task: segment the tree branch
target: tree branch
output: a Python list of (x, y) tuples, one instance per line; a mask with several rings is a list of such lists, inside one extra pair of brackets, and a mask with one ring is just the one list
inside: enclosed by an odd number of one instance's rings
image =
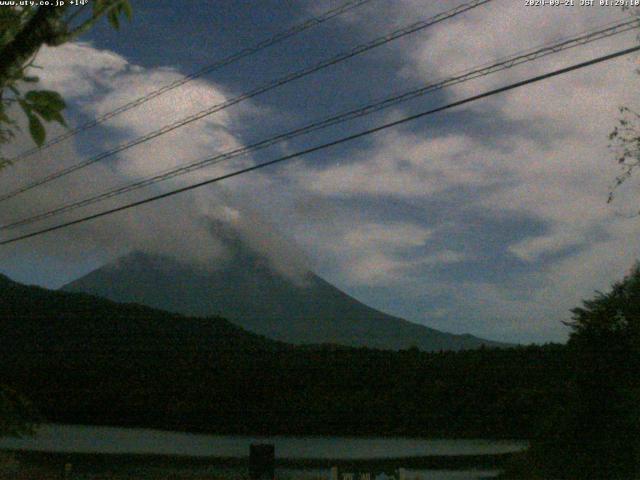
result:
[(22, 70), (23, 66), (36, 52), (43, 43), (48, 43), (63, 32), (65, 27), (61, 25), (60, 20), (64, 14), (65, 6), (42, 6), (38, 10), (19, 33), (0, 51), (0, 89), (4, 88), (15, 75)]
[(71, 30), (58, 35), (52, 39), (48, 45), (57, 46), (72, 40), (90, 29), (102, 16), (107, 15), (113, 10), (123, 3), (124, 0), (115, 0), (102, 8), (94, 12), (90, 18)]

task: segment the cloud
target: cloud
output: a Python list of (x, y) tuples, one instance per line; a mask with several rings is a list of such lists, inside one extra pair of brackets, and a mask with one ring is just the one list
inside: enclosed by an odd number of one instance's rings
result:
[(476, 143), (473, 139), (459, 134), (443, 136), (421, 135), (393, 131), (374, 138), (375, 146), (344, 163), (310, 173), (305, 169), (299, 172), (298, 181), (315, 193), (326, 195), (379, 195), (420, 196), (431, 195), (459, 185), (486, 185), (491, 183), (495, 177), (497, 166), (490, 161), (494, 154), (492, 150)]
[[(568, 319), (569, 309), (621, 276), (640, 252), (640, 221), (621, 218), (615, 211), (639, 202), (632, 188), (611, 208), (605, 200), (617, 168), (607, 146), (607, 135), (616, 123), (618, 105), (634, 105), (638, 77), (634, 71), (636, 58), (627, 57), (519, 89), (431, 117), (428, 123), (407, 124), (333, 151), (316, 163), (300, 161), (274, 171), (244, 175), (219, 185), (56, 234), (54, 242), (43, 237), (6, 252), (24, 260), (50, 256), (80, 263), (88, 250), (114, 257), (125, 245), (172, 253), (200, 262), (222, 262), (230, 256), (229, 238), (240, 238), (255, 251), (266, 252), (275, 270), (292, 275), (309, 267), (292, 243), (297, 243), (312, 256), (314, 268), (366, 302), (396, 314), (456, 333), (468, 332), (508, 341), (563, 340), (568, 332), (559, 321)], [(377, 95), (402, 86), (423, 84), (620, 18), (618, 8), (530, 8), (521, 2), (495, 1), (409, 37), (367, 58), (381, 72), (392, 63), (388, 78), (371, 78), (371, 85), (358, 85), (359, 93)], [(265, 108), (245, 103), (140, 147), (136, 147), (101, 165), (12, 203), (0, 219), (15, 217), (82, 195), (100, 185), (105, 188), (243, 144), (236, 127), (257, 125)], [(172, 68), (141, 68), (121, 56), (81, 43), (43, 52), (42, 84), (63, 92), (78, 118), (92, 117), (180, 77)], [(11, 171), (14, 177), (1, 179), (1, 186), (39, 176), (230, 97), (224, 87), (207, 81), (194, 81), (106, 124), (74, 144), (63, 144)], [(387, 119), (456, 99), (636, 44), (633, 32), (457, 86), (387, 114)], [(403, 0), (338, 19), (354, 37), (374, 38), (391, 23), (397, 26), (427, 17), (449, 6), (415, 0)], [(191, 183), (232, 167), (224, 164), (168, 182), (157, 190)], [(326, 89), (347, 87), (352, 80), (348, 68), (332, 77)], [(306, 113), (275, 110), (273, 119), (306, 118)], [(234, 160), (234, 166), (251, 164), (252, 158)]]
[[(86, 44), (69, 44), (62, 47), (46, 49), (38, 59), (46, 74), (42, 79), (43, 84), (60, 89), (65, 97), (90, 118), (95, 118), (184, 77), (181, 73), (169, 68), (146, 69), (129, 63), (123, 58), (111, 52), (100, 51)], [(203, 159), (239, 146), (239, 141), (229, 130), (233, 125), (233, 121), (249, 111), (251, 107), (244, 107), (230, 111), (223, 110), (117, 154), (118, 173), (130, 177), (136, 177), (167, 170), (191, 161)], [(155, 131), (194, 115), (208, 107), (224, 103), (229, 97), (219, 86), (203, 80), (196, 79), (173, 90), (169, 93), (155, 98), (108, 121), (107, 126), (110, 134), (100, 139), (99, 145), (101, 150), (110, 148)], [(179, 178), (178, 183), (188, 183), (231, 169), (229, 162), (222, 168), (201, 170), (194, 174), (185, 175)], [(82, 86), (77, 92), (73, 87), (73, 78), (76, 74), (82, 78)], [(88, 103), (81, 100), (88, 96), (92, 99)], [(237, 166), (243, 160), (236, 160), (232, 165)]]
[(392, 290), (397, 288), (409, 278), (416, 278), (416, 271), (438, 265), (460, 262), (465, 258), (464, 254), (443, 248), (430, 246), (430, 242), (434, 233), (431, 229), (412, 222), (392, 221), (380, 223), (355, 216), (347, 211), (336, 210), (330, 224), (299, 226), (294, 235), (296, 241), (308, 251), (315, 252), (315, 257), (322, 259), (318, 263), (323, 271), (340, 284), (351, 286), (382, 286)]
[[(140, 207), (25, 242), (10, 249), (11, 254), (23, 257), (38, 251), (45, 251), (50, 263), (80, 263), (89, 251), (104, 261), (132, 250), (143, 250), (214, 268), (230, 258), (230, 244), (241, 239), (250, 248), (265, 256), (275, 270), (294, 277), (306, 271), (303, 255), (276, 235), (273, 226), (248, 205), (239, 200), (243, 190), (268, 185), (269, 180), (254, 176), (251, 182), (235, 181), (230, 189), (221, 185)], [(119, 154), (111, 158), (16, 197), (0, 215), (0, 222), (4, 223), (140, 179), (195, 160), (200, 160), (243, 144), (232, 132), (235, 123), (257, 110), (248, 104), (234, 110), (224, 111)], [(170, 68), (144, 68), (132, 64), (120, 55), (82, 43), (42, 49), (36, 63), (42, 67), (39, 87), (58, 90), (69, 104), (67, 115), (78, 122), (104, 114), (138, 97), (181, 78), (181, 74)], [(73, 142), (63, 142), (17, 164), (0, 179), (5, 190), (77, 163), (95, 154), (145, 134), (215, 104), (224, 102), (228, 97), (222, 88), (208, 81), (196, 80), (110, 120), (101, 127), (75, 137)], [(146, 197), (152, 194), (200, 181), (251, 164), (252, 158), (248, 157), (190, 173), (149, 188), (20, 230), (22, 232)], [(24, 135), (11, 147), (14, 152), (31, 147), (31, 140)], [(49, 137), (62, 133), (60, 128), (48, 125)]]
[[(468, 246), (452, 251), (461, 258), (443, 267), (421, 269), (418, 277), (410, 277), (437, 304), (431, 310), (439, 313), (431, 319), (425, 309), (424, 321), (441, 328), (480, 333), (518, 341), (566, 338), (567, 331), (559, 321), (569, 318), (569, 309), (621, 276), (640, 251), (640, 222), (616, 216), (616, 208), (606, 204), (608, 189), (618, 170), (608, 147), (608, 133), (616, 123), (619, 105), (636, 105), (634, 87), (639, 81), (634, 68), (638, 58), (625, 57), (480, 101), (434, 119), (439, 128), (395, 129), (375, 138), (369, 146), (322, 169), (300, 167), (293, 176), (300, 188), (335, 199), (405, 201), (430, 208), (443, 198), (451, 202), (446, 209), (458, 213), (446, 220), (431, 220), (451, 244)], [(561, 9), (524, 7), (521, 2), (494, 2), (433, 27), (398, 53), (404, 64), (398, 75), (414, 84), (433, 81), (541, 44), (546, 44), (623, 17), (620, 9), (579, 7)], [(445, 90), (443, 103), (637, 44), (634, 31)], [(464, 223), (481, 211), (481, 229), (506, 216), (523, 219), (511, 233), (503, 227), (473, 251)], [(422, 2), (404, 1), (386, 13), (398, 20), (425, 17)], [(370, 256), (359, 272), (374, 271), (372, 264), (381, 265), (383, 271), (396, 272), (403, 268), (377, 249), (378, 257)], [(478, 262), (482, 257), (499, 259), (505, 270), (485, 281), (488, 266)], [(623, 201), (638, 205), (638, 195), (628, 194)], [(358, 26), (366, 31), (370, 22), (363, 20)], [(410, 260), (418, 265), (419, 254)], [(362, 273), (354, 281), (367, 277)]]
[(543, 254), (556, 253), (568, 248), (579, 245), (582, 241), (579, 234), (578, 236), (575, 231), (568, 230), (564, 230), (559, 232), (554, 232), (548, 235), (536, 237), (529, 237), (518, 243), (509, 246), (509, 251), (524, 261), (529, 262), (534, 262), (539, 259)]
[[(521, 2), (494, 1), (438, 24), (428, 30), (427, 35), (416, 38), (407, 54), (403, 74), (420, 81), (438, 76), (447, 76), (482, 64), (495, 62), (514, 54), (527, 51), (539, 46), (551, 44), (626, 17), (620, 9), (596, 7), (539, 8), (527, 7)], [(590, 57), (607, 48), (618, 49), (622, 43), (619, 36), (605, 41), (592, 44), (586, 48), (576, 48), (560, 54), (547, 57), (543, 60), (503, 71), (496, 75), (491, 75), (477, 81), (461, 84), (448, 90), (451, 95), (466, 95), (492, 88), (539, 73), (543, 64), (548, 70), (575, 62), (582, 58)], [(405, 1), (405, 9), (421, 16), (419, 2)], [(570, 88), (573, 83), (569, 80), (553, 80), (554, 86)], [(541, 97), (528, 95), (531, 102), (542, 101)], [(635, 33), (631, 33), (622, 38), (628, 40), (633, 39)], [(515, 94), (520, 95), (527, 90), (526, 86)]]
[(343, 241), (349, 248), (360, 250), (364, 249), (391, 248), (416, 247), (424, 244), (431, 234), (430, 230), (409, 224), (380, 224), (371, 223), (355, 225), (355, 228), (346, 231)]
[(350, 281), (365, 284), (376, 284), (380, 283), (389, 284), (403, 276), (406, 271), (412, 267), (413, 261), (397, 258), (396, 254), (407, 248), (418, 247), (425, 244), (430, 235), (429, 230), (410, 224), (378, 224), (370, 223), (357, 225), (353, 228), (345, 229), (341, 241), (332, 244), (338, 255), (348, 257), (346, 268)]

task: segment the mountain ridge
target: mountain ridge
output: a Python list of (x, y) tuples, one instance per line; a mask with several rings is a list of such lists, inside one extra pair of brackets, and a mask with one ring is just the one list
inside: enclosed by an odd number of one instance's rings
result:
[(270, 340), (245, 331), (223, 319), (186, 317), (135, 304), (121, 304), (82, 293), (71, 293), (26, 286), (0, 276), (0, 384), (23, 394), (47, 422), (144, 428), (237, 435), (382, 435), (465, 438), (528, 438), (535, 427), (535, 414), (552, 410), (549, 400), (566, 381), (566, 349), (562, 346), (537, 346), (428, 353), (412, 349), (397, 351), (329, 345), (295, 346)]
[(301, 285), (273, 271), (261, 256), (246, 249), (238, 249), (231, 263), (208, 270), (195, 268), (188, 264), (163, 256), (133, 252), (62, 287), (63, 291), (83, 292), (120, 302), (137, 303), (183, 315), (201, 317), (218, 315), (251, 332), (284, 342), (295, 344), (322, 344), (329, 343), (355, 347), (365, 347), (398, 350), (413, 347), (427, 351), (473, 349), (483, 345), (490, 347), (507, 345), (472, 336), (447, 333), (379, 311), (362, 303), (312, 272), (308, 272)]

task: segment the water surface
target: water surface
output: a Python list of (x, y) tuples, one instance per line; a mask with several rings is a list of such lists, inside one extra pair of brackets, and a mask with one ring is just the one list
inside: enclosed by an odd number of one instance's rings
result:
[(373, 459), (438, 455), (475, 455), (508, 453), (522, 450), (527, 447), (527, 442), (486, 440), (419, 439), (396, 437), (332, 437), (310, 436), (299, 437), (281, 436), (263, 437), (257, 436), (202, 435), (146, 429), (131, 429), (107, 427), (55, 425), (42, 425), (35, 436), (18, 439), (0, 437), (0, 448), (57, 452), (91, 453), (151, 454), (226, 457), (246, 457), (251, 443), (271, 443), (275, 445), (277, 457), (295, 459)]

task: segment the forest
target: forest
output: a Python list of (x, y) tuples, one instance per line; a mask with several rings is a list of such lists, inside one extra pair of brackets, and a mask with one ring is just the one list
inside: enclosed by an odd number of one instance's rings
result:
[(513, 466), (517, 477), (519, 468), (566, 472), (566, 478), (584, 478), (585, 473), (604, 472), (611, 478), (637, 470), (639, 427), (638, 405), (640, 270), (636, 269), (628, 278), (573, 311), (569, 344), (422, 353), (416, 348), (394, 351), (324, 345), (296, 347), (251, 334), (220, 318), (188, 318), (133, 304), (120, 304), (83, 294), (57, 292), (18, 284), (2, 277), (0, 311), (0, 338), (4, 346), (0, 372), (3, 385), (26, 396), (43, 422), (148, 427), (197, 432), (262, 434), (401, 435), (425, 437), (523, 438), (533, 441), (525, 463)]
[(20, 285), (4, 278), (2, 288), (0, 335), (4, 346), (0, 368), (3, 383), (28, 396), (47, 421), (56, 422), (142, 426), (195, 431), (241, 433), (367, 434), (472, 437), (529, 438), (537, 416), (559, 398), (567, 373), (564, 347), (557, 345), (428, 353), (414, 349), (390, 351), (327, 345), (295, 347), (248, 333), (220, 318), (188, 318), (133, 304), (119, 304), (83, 294), (62, 293)]

